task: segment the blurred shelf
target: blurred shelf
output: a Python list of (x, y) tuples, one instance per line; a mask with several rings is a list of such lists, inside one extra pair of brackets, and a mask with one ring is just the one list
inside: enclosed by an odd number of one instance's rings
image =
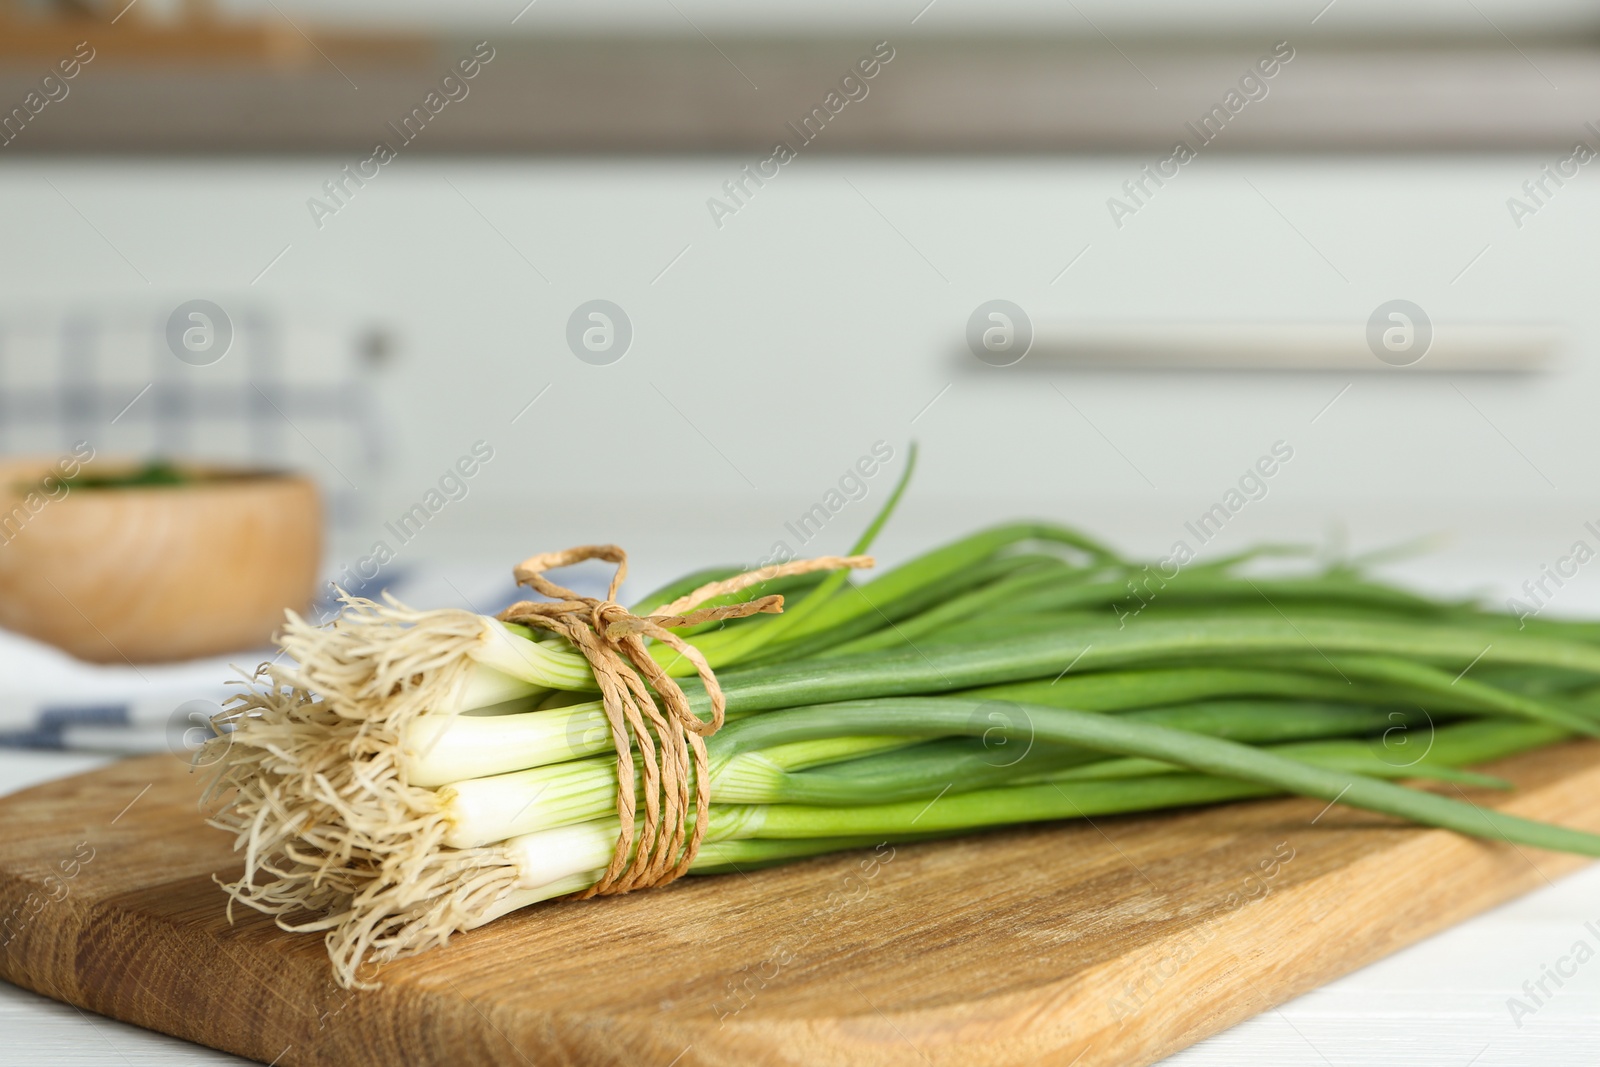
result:
[[(305, 37), (287, 25), (243, 33), (212, 26), (211, 46), (153, 42), (94, 37), (97, 59), (72, 82), (70, 96), (37, 114), (5, 148), (14, 153), (237, 153), (328, 152), (367, 156), (474, 47), (469, 40)], [(873, 44), (867, 39), (536, 38), (494, 38), (494, 58), (468, 86), (469, 94), (432, 118), (407, 153), (629, 153), (728, 152), (766, 159), (779, 139), (800, 147), (792, 127), (815, 110)], [(867, 84), (868, 96), (830, 116), (804, 153), (1135, 152), (1162, 159), (1221, 100), (1272, 42), (1147, 42), (1118, 49), (1053, 38), (957, 38), (917, 35), (893, 40), (894, 58)], [(1245, 106), (1202, 151), (1568, 151), (1580, 137), (1600, 148), (1600, 135), (1584, 125), (1600, 114), (1600, 47), (1545, 39), (1539, 42), (1478, 42), (1370, 47), (1347, 41), (1294, 42), (1296, 57), (1267, 84), (1267, 95)], [(0, 34), (0, 114), (9, 113), (51, 68), (49, 47)], [(173, 49), (170, 62), (140, 62), (162, 47)]]

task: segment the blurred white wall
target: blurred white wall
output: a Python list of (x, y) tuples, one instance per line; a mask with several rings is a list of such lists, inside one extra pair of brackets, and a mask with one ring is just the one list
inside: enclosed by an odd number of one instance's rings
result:
[[(1444, 528), (1470, 544), (1491, 538), (1511, 579), (1560, 554), (1600, 512), (1594, 464), (1600, 332), (1593, 239), (1600, 216), (1600, 176), (1582, 170), (1518, 229), (1505, 202), (1549, 160), (1534, 157), (1377, 159), (1201, 157), (1118, 230), (1105, 204), (1147, 159), (849, 160), (801, 156), (717, 229), (705, 204), (749, 160), (437, 161), (400, 157), (317, 229), (306, 204), (348, 160), (134, 162), (25, 160), (0, 170), (0, 283), (8, 300), (268, 301), (352, 324), (389, 323), (402, 341), (380, 387), (393, 421), (392, 464), (380, 483), (363, 486), (373, 525), (413, 504), (477, 439), (491, 442), (496, 456), (409, 552), (481, 552), (494, 559), (582, 540), (615, 540), (695, 556), (755, 560), (876, 441), (923, 444), (923, 467), (890, 551), (1015, 511), (1068, 519), (1160, 551), (1279, 439), (1292, 443), (1294, 458), (1229, 528), (1227, 540), (1322, 535), (1330, 518), (1345, 519), (1357, 544)], [(1553, 320), (1571, 332), (1554, 370), (1529, 378), (1371, 374), (1078, 374), (980, 366), (961, 344), (969, 312), (995, 296), (1017, 301), (1035, 317), (1364, 319), (1382, 301), (1406, 297), (1438, 320)], [(581, 363), (563, 339), (569, 313), (594, 297), (617, 302), (633, 321), (632, 350), (611, 367)], [(850, 505), (816, 547), (843, 548), (888, 484), (878, 478), (867, 503)], [(353, 529), (336, 551), (359, 552), (368, 535)]]

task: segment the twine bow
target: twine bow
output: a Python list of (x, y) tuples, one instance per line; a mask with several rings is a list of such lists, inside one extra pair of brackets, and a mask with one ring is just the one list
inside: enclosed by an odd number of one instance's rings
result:
[[(598, 684), (617, 757), (617, 809), (620, 831), (611, 861), (598, 882), (575, 897), (616, 894), (669, 883), (690, 869), (709, 822), (710, 785), (705, 740), (724, 723), (726, 698), (702, 652), (671, 630), (700, 623), (782, 611), (783, 596), (775, 594), (736, 604), (688, 611), (707, 600), (781, 577), (827, 570), (871, 567), (875, 561), (868, 556), (822, 557), (769, 566), (701, 586), (645, 617), (635, 616), (614, 600), (627, 572), (627, 553), (616, 545), (589, 545), (531, 557), (514, 568), (515, 579), (551, 600), (545, 602), (521, 601), (502, 611), (498, 619), (554, 632), (566, 637), (586, 658)], [(682, 688), (650, 654), (645, 638), (667, 644), (695, 667), (712, 705), (709, 721), (696, 717)], [(582, 596), (544, 578), (544, 572), (594, 558), (617, 565), (604, 600)], [(636, 788), (643, 786), (644, 822), (639, 826)], [(635, 768), (634, 747), (642, 759), (642, 774)], [(689, 806), (691, 777), (694, 784), (692, 820)]]

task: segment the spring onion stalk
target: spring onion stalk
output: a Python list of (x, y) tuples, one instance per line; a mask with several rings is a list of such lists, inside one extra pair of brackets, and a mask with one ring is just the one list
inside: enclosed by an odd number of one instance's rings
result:
[[(921, 798), (899, 803), (865, 803), (852, 808), (791, 803), (719, 805), (713, 809), (707, 842), (695, 865), (699, 873), (739, 869), (741, 860), (794, 858), (823, 851), (961, 832), (987, 826), (1088, 817), (1195, 805), (1282, 793), (1267, 783), (1162, 768), (1153, 774), (1119, 773), (1093, 776), (1093, 767), (1132, 762), (1118, 760), (1005, 788), (986, 788), (941, 795), (934, 805)], [(1504, 788), (1498, 779), (1453, 770), (1457, 761), (1480, 762), (1526, 751), (1562, 738), (1554, 729), (1531, 723), (1469, 723), (1438, 734), (1429, 767), (1407, 776), (1405, 769), (1389, 762), (1387, 753), (1345, 742), (1276, 747), (1279, 755), (1290, 751), (1350, 783), (1368, 781), (1363, 775), (1430, 777), (1471, 785)], [(505, 842), (523, 874), (516, 892), (523, 905), (567, 893), (592, 882), (608, 858), (616, 832), (616, 818), (605, 815), (590, 822), (527, 833)], [(1595, 838), (1499, 815), (1495, 829), (1531, 834), (1546, 842), (1595, 848)], [(1448, 800), (1459, 816), (1480, 813), (1482, 809)], [(745, 850), (733, 846), (740, 841), (765, 843)], [(839, 837), (849, 843), (814, 847)], [(863, 832), (844, 839), (845, 830)]]
[[(918, 738), (828, 736), (825, 724), (821, 738), (750, 750), (740, 748), (740, 734), (731, 727), (708, 740), (713, 800), (724, 803), (803, 803), (854, 805), (866, 798), (897, 799), (934, 795), (955, 782), (1001, 783), (1051, 768), (1069, 767), (1104, 758), (1104, 753), (1080, 747), (1009, 741), (986, 728), (1018, 713), (984, 706), (985, 736), (920, 743)], [(439, 791), (452, 826), (448, 844), (467, 847), (559, 825), (596, 818), (616, 808), (615, 760), (596, 757), (528, 767), (523, 770), (452, 781)], [(1129, 720), (1156, 723), (1212, 736), (1259, 743), (1372, 734), (1393, 737), (1397, 745), (1428, 728), (1432, 721), (1416, 711), (1243, 700), (1152, 708), (1128, 713)], [(879, 751), (909, 748), (886, 761), (861, 758)], [(481, 750), (496, 751), (503, 746), (489, 741)]]
[[(1506, 784), (1469, 767), (1578, 736), (1600, 736), (1600, 623), (1516, 619), (1475, 603), (1434, 599), (1377, 581), (1359, 560), (1318, 567), (1301, 547), (1269, 546), (1169, 573), (1057, 524), (1022, 521), (979, 531), (863, 581), (846, 570), (782, 575), (730, 589), (743, 567), (716, 567), (689, 574), (637, 602), (634, 617), (715, 607), (671, 631), (693, 655), (660, 640), (640, 646), (682, 689), (702, 722), (712, 711), (693, 656), (710, 663), (726, 702), (726, 723), (704, 741), (709, 805), (691, 873), (743, 870), (836, 850), (964, 833), (994, 826), (1176, 808), (1292, 793), (1515, 844), (1600, 856), (1600, 836), (1524, 820), (1402, 783), (1414, 779), (1495, 788)], [(341, 984), (368, 985), (359, 967), (420, 952), (514, 909), (595, 886), (619, 845), (617, 744), (590, 660), (564, 638), (463, 610), (425, 611), (350, 597), (340, 618), (321, 628), (291, 615), (279, 640), (286, 654), (225, 712), (203, 761), (214, 766), (212, 824), (231, 832), (246, 861), (242, 877), (225, 887), (233, 901), (275, 915), (283, 928), (322, 933)], [(851, 554), (865, 552), (905, 488), (904, 476)], [(666, 741), (645, 727), (652, 749)], [(634, 792), (647, 781), (636, 763)]]
[[(962, 791), (1036, 779), (1149, 775), (1172, 771), (1175, 766), (1151, 760), (1107, 760), (1103, 752), (1085, 747), (998, 738), (986, 722), (983, 737), (927, 740), (886, 737), (850, 738), (856, 747), (848, 754), (837, 738), (795, 742), (739, 752), (736, 734), (711, 739), (712, 799), (719, 804), (804, 804), (851, 807), (867, 803), (931, 798), (950, 790)], [(1429, 724), (1418, 714), (1334, 706), (1293, 709), (1280, 704), (1202, 704), (1129, 713), (1130, 721), (1158, 723), (1213, 736), (1260, 743), (1372, 733), (1392, 744), (1353, 740), (1272, 748), (1312, 763), (1361, 771), (1374, 777), (1437, 778), (1486, 785), (1483, 777), (1449, 772), (1452, 748), (1442, 747), (1430, 762), (1409, 758), (1403, 746)], [(454, 783), (438, 791), (452, 828), (445, 842), (453, 847), (474, 847), (544, 829), (602, 818), (617, 806), (614, 761), (594, 757)], [(1568, 736), (1553, 727), (1518, 723), (1523, 734), (1492, 734), (1495, 741), (1531, 738), (1530, 747)], [(1495, 758), (1498, 751), (1470, 762)]]

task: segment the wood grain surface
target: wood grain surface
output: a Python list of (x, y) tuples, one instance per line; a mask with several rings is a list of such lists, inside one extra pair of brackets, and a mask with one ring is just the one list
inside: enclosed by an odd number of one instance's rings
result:
[[(762, 871), (685, 880), (667, 889), (602, 900), (539, 905), (384, 971), (381, 991), (350, 994), (333, 986), (319, 937), (286, 933), (252, 912), (229, 924), (211, 874), (237, 869), (225, 835), (205, 828), (196, 810), (199, 783), (176, 757), (140, 758), (0, 799), (0, 977), (90, 1010), (285, 1067), (296, 1064), (840, 1064), (1145, 1064), (1577, 867), (1582, 860), (1403, 826), (1381, 817), (1301, 799), (1265, 801), (1166, 815), (1056, 824), (948, 841), (863, 850)], [(1474, 803), (1600, 830), (1600, 744), (1583, 741), (1494, 765), (1520, 787), (1514, 794), (1467, 790)]]

